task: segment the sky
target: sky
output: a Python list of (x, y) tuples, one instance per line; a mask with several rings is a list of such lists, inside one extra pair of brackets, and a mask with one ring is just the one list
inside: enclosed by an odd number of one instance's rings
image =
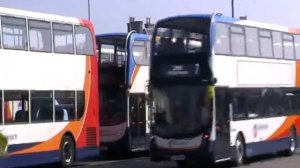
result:
[[(90, 0), (90, 18), (94, 25), (95, 26), (96, 34), (115, 32), (126, 32), (129, 19), (129, 17), (135, 17), (135, 20), (146, 21), (146, 17), (150, 17), (152, 23), (154, 23), (158, 20), (171, 16), (189, 14), (202, 14), (223, 13), (224, 15), (231, 16), (231, 0)], [(277, 24), (293, 28), (297, 27), (300, 28), (300, 0), (234, 0), (234, 9), (235, 17), (243, 16), (247, 16), (248, 20), (252, 20), (270, 23)], [(88, 19), (88, 0), (0, 0), (0, 6), (25, 10), (62, 15)]]

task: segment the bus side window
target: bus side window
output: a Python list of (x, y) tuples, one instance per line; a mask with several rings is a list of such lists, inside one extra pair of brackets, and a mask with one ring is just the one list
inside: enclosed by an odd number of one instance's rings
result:
[(56, 121), (65, 121), (74, 120), (75, 118), (75, 91), (55, 91), (55, 111)]
[(169, 50), (168, 48), (170, 48), (172, 43), (170, 38), (161, 37), (160, 41), (160, 45), (158, 47), (158, 51), (161, 53), (163, 53)]
[(174, 53), (179, 52), (179, 53), (182, 52), (180, 53), (184, 52), (185, 46), (184, 47), (184, 42), (183, 38), (177, 38), (175, 43), (173, 45), (173, 52), (176, 52)]
[(5, 113), (5, 122), (10, 123), (20, 122), (27, 123), (29, 122), (29, 103), (28, 101), (29, 93), (28, 91), (18, 90), (16, 91), (4, 91), (4, 97), (5, 105), (4, 109)]
[(220, 91), (220, 92), (216, 94), (216, 105), (217, 117), (217, 121), (221, 121), (220, 125), (221, 124), (224, 124), (228, 122), (229, 120), (229, 100), (227, 99), (230, 99), (228, 93)]
[(242, 119), (246, 118), (247, 114), (246, 97), (240, 95), (238, 96), (233, 98), (232, 102), (233, 110), (233, 119), (235, 120)]
[(31, 121), (34, 122), (49, 121), (53, 121), (53, 92), (51, 91), (31, 91)]
[(83, 116), (85, 108), (85, 100), (84, 91), (77, 91), (77, 119), (79, 119)]

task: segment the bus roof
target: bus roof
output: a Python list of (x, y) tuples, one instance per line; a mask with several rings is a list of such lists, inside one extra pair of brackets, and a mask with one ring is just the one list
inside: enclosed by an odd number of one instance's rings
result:
[[(276, 24), (272, 24), (255, 21), (229, 17), (218, 13), (216, 14), (197, 14), (185, 15), (181, 15), (170, 17), (160, 20), (157, 22), (157, 26), (161, 25), (162, 23), (167, 21), (171, 21), (174, 19), (186, 18), (197, 19), (212, 19), (213, 22), (219, 22), (236, 24), (241, 25), (256, 27), (274, 30), (281, 31), (285, 31), (285, 32), (289, 31), (289, 28), (287, 27)], [(291, 29), (298, 32), (299, 32), (299, 29)]]
[(95, 36), (98, 38), (126, 38), (127, 34), (128, 33), (121, 32), (117, 32), (115, 33), (111, 33), (99, 34)]
[(36, 12), (29, 11), (16, 9), (10, 8), (0, 7), (0, 15), (12, 16), (23, 17), (35, 19), (45, 20), (52, 21), (66, 22), (71, 23), (79, 23), (79, 22), (78, 18), (73, 17), (69, 17), (58, 15), (48, 14), (44, 13)]
[[(112, 33), (100, 34), (96, 35), (97, 44), (98, 43), (103, 43), (110, 44), (121, 45), (125, 44), (128, 33), (125, 33), (121, 32), (123, 33)], [(144, 39), (149, 39), (149, 35), (142, 33), (133, 33), (132, 36), (133, 36)]]
[(104, 34), (96, 35), (96, 39), (97, 43), (101, 43), (117, 45), (124, 45), (126, 41), (127, 33), (106, 33), (108, 34)]

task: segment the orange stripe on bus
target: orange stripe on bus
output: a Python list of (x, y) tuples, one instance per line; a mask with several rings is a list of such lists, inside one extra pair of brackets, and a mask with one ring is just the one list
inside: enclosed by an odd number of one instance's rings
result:
[(296, 79), (295, 83), (296, 87), (300, 87), (300, 61), (296, 61), (296, 72), (295, 76), (296, 74)]
[(134, 69), (132, 78), (131, 79), (131, 84), (133, 84), (137, 75), (140, 68), (139, 64), (138, 66), (137, 64)]
[(288, 136), (290, 129), (294, 124), (295, 122), (298, 118), (297, 116), (289, 116), (279, 128), (268, 138), (266, 139), (269, 140), (273, 140), (282, 138)]
[(89, 57), (87, 57), (86, 62), (86, 73), (84, 86), (85, 94), (85, 111), (84, 115), (80, 121), (70, 121), (65, 128), (56, 135), (48, 140), (47, 140), (36, 145), (30, 148), (24, 149), (23, 150), (11, 153), (8, 155), (15, 155), (29, 153), (35, 153), (45, 151), (52, 151), (59, 150), (62, 136), (67, 132), (71, 132), (74, 137), (77, 141), (81, 133), (86, 119), (86, 115), (88, 108), (90, 92), (91, 78), (91, 61)]
[(60, 133), (56, 135), (52, 138), (46, 141), (34, 146), (30, 148), (19, 151), (10, 154), (8, 155), (13, 155), (29, 153), (33, 153), (45, 151), (50, 151), (59, 150), (60, 146), (61, 138), (65, 132), (70, 131), (74, 136), (77, 134), (79, 129), (82, 124), (82, 122), (78, 121), (76, 122), (72, 122), (67, 125)]

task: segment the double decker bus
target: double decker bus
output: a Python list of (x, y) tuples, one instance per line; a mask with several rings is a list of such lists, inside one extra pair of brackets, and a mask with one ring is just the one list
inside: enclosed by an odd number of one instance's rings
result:
[(55, 162), (60, 162), (61, 167), (70, 167), (76, 159), (83, 158), (98, 154), (99, 139), (98, 94), (98, 75), (96, 49), (96, 43), (93, 25), (88, 21), (75, 18), (0, 7), (0, 14), (0, 127), (0, 131), (8, 141), (8, 148), (4, 148), (7, 157), (0, 158), (0, 167), (8, 167), (25, 166)]
[(152, 39), (150, 63), (150, 77), (149, 96), (151, 100), (151, 112), (152, 116), (151, 127), (150, 155), (152, 161), (173, 160), (180, 166), (199, 160), (212, 164), (220, 161), (231, 160), (238, 165), (243, 164), (246, 158), (262, 154), (283, 152), (291, 156), (296, 150), (300, 133), (300, 68), (300, 31), (281, 26), (227, 17), (219, 14), (211, 15), (190, 15), (170, 17), (157, 22)]
[(99, 62), (99, 97), (101, 106), (99, 110), (101, 112), (100, 117), (100, 137), (101, 141), (100, 146), (100, 150), (110, 156), (117, 154), (122, 154), (134, 151), (146, 150), (148, 146), (149, 127), (148, 120), (148, 111), (146, 98), (147, 94), (147, 88), (149, 77), (149, 56), (150, 44), (149, 35), (141, 33), (132, 32), (126, 33), (113, 33), (98, 35), (96, 37), (99, 53), (98, 64)]

